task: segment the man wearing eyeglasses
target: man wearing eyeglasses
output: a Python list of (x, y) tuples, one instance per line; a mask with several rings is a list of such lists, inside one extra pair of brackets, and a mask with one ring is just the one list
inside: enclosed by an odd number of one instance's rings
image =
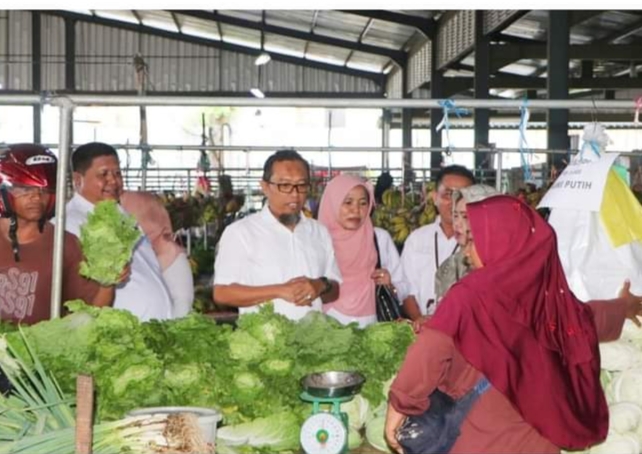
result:
[(425, 316), (433, 313), (435, 308), (435, 274), (440, 265), (457, 250), (458, 246), (454, 231), (452, 211), (452, 199), (453, 191), (475, 184), (474, 176), (471, 171), (461, 165), (451, 165), (442, 169), (436, 177), (436, 189), (432, 196), (439, 215), (433, 223), (422, 227), (412, 232), (406, 240), (401, 257), (402, 268), (408, 284), (409, 291), (403, 302), (405, 312), (413, 320), (420, 322)]
[(226, 228), (221, 238), (215, 264), (213, 294), (215, 301), (228, 305), (238, 307), (241, 314), (257, 310), (260, 305), (267, 301), (273, 301), (275, 312), (280, 313), (293, 320), (299, 319), (312, 310), (321, 310), (322, 303), (328, 303), (337, 299), (341, 277), (335, 258), (331, 238), (327, 229), (315, 220), (302, 216), (302, 210), (310, 188), (310, 172), (308, 163), (295, 150), (280, 150), (268, 158), (265, 164), (261, 186), (267, 202), (262, 211), (235, 222)]

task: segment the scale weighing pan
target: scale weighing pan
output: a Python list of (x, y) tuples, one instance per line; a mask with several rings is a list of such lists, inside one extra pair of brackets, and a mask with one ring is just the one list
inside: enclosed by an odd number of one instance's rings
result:
[(338, 398), (352, 396), (356, 395), (360, 390), (366, 378), (358, 372), (350, 371), (329, 371), (327, 372), (310, 374), (301, 379), (301, 384), (305, 392), (312, 396), (322, 398)]

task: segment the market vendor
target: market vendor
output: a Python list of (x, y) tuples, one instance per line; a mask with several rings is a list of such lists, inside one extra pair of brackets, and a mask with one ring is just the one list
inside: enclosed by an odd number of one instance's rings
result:
[[(123, 191), (123, 181), (117, 153), (113, 147), (104, 143), (92, 142), (79, 147), (72, 153), (73, 181), (76, 193), (66, 205), (66, 230), (80, 237), (80, 228), (86, 221), (88, 216), (93, 210), (96, 203), (106, 200), (120, 201), (120, 197)], [(140, 242), (135, 246), (131, 262), (131, 274), (128, 280), (116, 288), (114, 308), (129, 310), (142, 321), (153, 319), (163, 320), (173, 317), (173, 306), (170, 294), (163, 279), (160, 266), (149, 239), (144, 234)]]
[[(0, 319), (25, 324), (33, 324), (50, 318), (50, 305), (52, 274), (52, 261), (54, 245), (54, 226), (47, 221), (54, 214), (57, 159), (51, 151), (35, 144), (16, 144), (0, 152), (0, 250)], [(63, 264), (64, 268), (62, 292), (63, 300), (81, 299), (96, 306), (107, 306), (112, 304), (115, 290), (113, 286), (102, 286), (96, 282), (79, 276), (79, 265), (83, 258), (78, 239), (67, 232), (64, 243)]]
[(316, 221), (301, 214), (310, 185), (310, 175), (309, 164), (295, 150), (280, 150), (268, 158), (265, 164), (261, 186), (268, 202), (261, 211), (235, 222), (226, 228), (221, 238), (215, 264), (213, 296), (215, 301), (240, 308), (240, 313), (257, 310), (261, 303), (272, 299), (276, 311), (292, 319), (299, 319), (312, 310), (321, 310), (322, 304), (335, 301), (338, 296), (341, 277), (336, 261), (331, 238), (326, 228)]

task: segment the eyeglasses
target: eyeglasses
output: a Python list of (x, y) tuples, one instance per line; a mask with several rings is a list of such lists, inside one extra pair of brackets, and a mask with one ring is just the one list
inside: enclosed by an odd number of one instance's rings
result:
[(305, 194), (309, 192), (311, 186), (310, 183), (302, 183), (298, 184), (286, 183), (277, 183), (266, 181), (266, 183), (276, 186), (279, 192), (283, 193), (290, 194), (296, 189), (298, 194)]
[(54, 191), (46, 188), (27, 186), (14, 186), (10, 188), (10, 192), (13, 196), (17, 198), (21, 197), (37, 195), (41, 196), (46, 194), (48, 195), (53, 194)]

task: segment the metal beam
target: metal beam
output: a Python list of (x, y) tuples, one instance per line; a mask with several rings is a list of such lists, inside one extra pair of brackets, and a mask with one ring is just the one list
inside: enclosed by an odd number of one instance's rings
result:
[(339, 12), (356, 15), (412, 27), (416, 28), (419, 31), (427, 38), (431, 39), (436, 35), (437, 24), (435, 20), (431, 18), (422, 18), (403, 14), (385, 10), (338, 10)]
[[(41, 17), (39, 12), (32, 12), (32, 37), (32, 89), (35, 93), (42, 91), (42, 60), (41, 37)], [(35, 105), (33, 108), (33, 119), (32, 123), (33, 131), (33, 139), (34, 143), (41, 143), (41, 133), (42, 129), (41, 124), (41, 106)]]
[[(547, 78), (547, 99), (566, 99), (569, 95), (569, 84), (570, 30), (569, 21), (570, 15), (568, 11), (552, 10), (549, 13), (548, 41), (547, 46), (547, 59), (549, 68)], [(547, 149), (566, 149), (570, 146), (568, 134), (569, 109), (552, 109), (548, 111), (547, 126)], [(550, 163), (559, 169), (563, 165), (562, 160), (563, 156), (551, 156)]]
[[(497, 34), (501, 33), (524, 16), (530, 12), (529, 10), (518, 10), (513, 14), (505, 20), (498, 26), (486, 34), (493, 40), (495, 39)], [(486, 13), (486, 11), (483, 12)], [(483, 22), (482, 25), (483, 28)]]
[(569, 27), (573, 27), (582, 23), (605, 12), (605, 10), (576, 10), (570, 12)]
[[(489, 94), (489, 85), (490, 51), (489, 53), (490, 40), (488, 36), (484, 34), (483, 29), (484, 15), (484, 11), (475, 11), (475, 64), (474, 89), (475, 99), (486, 99)], [(474, 141), (475, 147), (480, 146), (489, 146), (490, 109), (476, 109), (474, 112)], [(490, 156), (482, 153), (474, 153), (474, 169), (486, 169), (490, 168)]]
[(139, 13), (135, 10), (131, 10), (131, 12), (138, 22), (139, 25), (142, 25), (143, 23), (142, 19)]
[[(315, 30), (318, 18), (319, 12), (319, 10), (314, 10), (313, 18), (311, 24), (309, 33), (314, 35), (314, 30)], [(310, 41), (306, 41), (303, 55), (304, 55), (305, 58), (307, 55), (308, 50)]]
[[(640, 55), (640, 45), (618, 45), (596, 44), (591, 43), (586, 45), (569, 45), (569, 59), (590, 60), (610, 60), (614, 61), (618, 60), (629, 61)], [(491, 71), (495, 71), (509, 64), (522, 59), (547, 59), (547, 44), (524, 44), (520, 45), (512, 44), (491, 44)]]
[[(320, 98), (337, 99), (349, 98), (356, 99), (379, 99), (383, 97), (382, 93), (378, 92), (273, 92), (268, 92), (270, 98), (278, 99), (295, 97), (303, 99), (316, 99)], [(241, 91), (200, 91), (196, 92), (162, 91), (149, 91), (147, 96), (162, 97), (166, 97), (170, 99), (183, 97), (187, 99), (200, 98), (206, 97), (213, 98), (224, 98), (233, 99), (240, 98), (255, 99), (249, 92)], [(110, 97), (108, 96), (137, 96), (137, 90), (113, 91), (92, 91), (80, 90), (76, 91), (58, 90), (55, 95), (72, 95), (90, 96), (92, 95)]]
[[(569, 78), (569, 89), (593, 89), (610, 90), (621, 89), (621, 90), (642, 88), (642, 77), (635, 78), (627, 77), (595, 78), (588, 77), (576, 78)], [(503, 89), (521, 89), (532, 90), (545, 89), (547, 86), (547, 79), (540, 77), (509, 75), (505, 75), (495, 76), (490, 78), (488, 84), (488, 88)], [(444, 77), (444, 96), (449, 97), (453, 95), (475, 87), (475, 77), (456, 76), (458, 77)], [(421, 88), (428, 88), (427, 84)]]
[(204, 20), (214, 21), (235, 26), (293, 38), (357, 51), (387, 57), (391, 59), (402, 66), (406, 56), (404, 52), (371, 45), (356, 42), (323, 35), (309, 33), (289, 28), (266, 24), (224, 15), (217, 12), (212, 12), (200, 10), (176, 10), (174, 13)]
[(591, 45), (597, 44), (598, 45), (611, 44), (623, 39), (633, 34), (634, 34), (642, 29), (642, 18), (628, 26), (623, 30), (619, 30), (601, 39), (592, 42)]
[(179, 33), (182, 33), (182, 28), (176, 14), (172, 12), (171, 15), (174, 23)]
[[(438, 41), (434, 39), (429, 42), (432, 47), (431, 56), (431, 77), (430, 96), (434, 99), (441, 99), (444, 95), (444, 81), (443, 72), (438, 69)], [(443, 110), (440, 108), (432, 108), (430, 112), (431, 140), (430, 147), (442, 147), (442, 132), (435, 130), (443, 118)], [(443, 158), (441, 152), (431, 152), (430, 165), (431, 169), (438, 169), (442, 166)], [(430, 177), (433, 180), (437, 177), (431, 173)]]
[[(76, 62), (76, 20), (70, 17), (66, 17), (64, 21), (65, 39), (65, 90), (76, 90), (75, 66)], [(73, 143), (73, 108), (68, 113), (62, 116), (60, 122), (63, 123), (63, 116), (70, 123), (66, 126), (60, 125), (60, 131), (66, 131), (68, 143)], [(58, 178), (66, 178), (66, 175), (59, 175)], [(62, 136), (59, 140), (63, 141)]]
[[(173, 32), (142, 25), (138, 25), (120, 21), (93, 16), (89, 16), (65, 11), (45, 10), (40, 13), (48, 14), (73, 20), (81, 21), (144, 34), (200, 45), (207, 47), (255, 56), (259, 56), (260, 50), (231, 43)], [(276, 52), (271, 51), (272, 60), (339, 73), (371, 80), (381, 86), (385, 86), (385, 76), (382, 74), (348, 68), (336, 65), (312, 61), (307, 59), (294, 57)]]

